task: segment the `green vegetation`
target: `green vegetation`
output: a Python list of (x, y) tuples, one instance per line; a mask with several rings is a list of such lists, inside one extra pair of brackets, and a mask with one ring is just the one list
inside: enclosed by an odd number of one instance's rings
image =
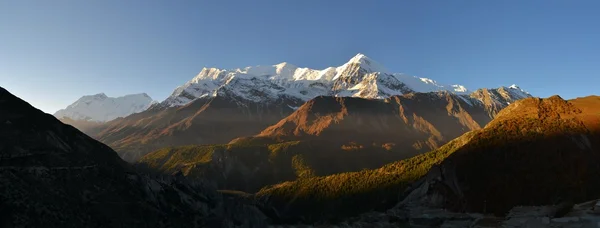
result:
[(304, 159), (302, 155), (301, 154), (297, 154), (292, 157), (292, 166), (296, 172), (296, 175), (300, 178), (306, 178), (314, 176), (314, 171), (306, 164)]
[(342, 145), (329, 142), (313, 141), (299, 141), (279, 142), (263, 138), (240, 138), (229, 144), (219, 145), (203, 145), (166, 148), (153, 152), (143, 157), (139, 163), (149, 169), (167, 173), (174, 173), (180, 171), (186, 176), (194, 178), (206, 178), (217, 182), (220, 188), (225, 189), (239, 190), (247, 192), (255, 192), (265, 186), (282, 182), (295, 180), (299, 178), (308, 178), (346, 172), (380, 167), (387, 163), (407, 157), (402, 151), (376, 144), (372, 145), (359, 145), (353, 149), (349, 150)]
[(195, 165), (202, 165), (211, 162), (214, 151), (219, 150), (224, 150), (226, 145), (204, 145), (202, 146), (187, 146), (167, 148), (162, 149), (149, 154), (143, 157), (139, 162), (147, 165), (152, 168), (171, 173), (180, 170), (184, 167), (192, 167)]
[(465, 134), (465, 135), (434, 151), (411, 158), (392, 163), (378, 169), (341, 173), (328, 176), (305, 178), (266, 187), (262, 189), (255, 195), (259, 198), (267, 197), (270, 204), (278, 208), (288, 208), (279, 213), (284, 216), (299, 215), (310, 222), (324, 219), (333, 221), (337, 218), (357, 215), (358, 213), (376, 209), (388, 209), (394, 205), (403, 190), (410, 184), (426, 174), (431, 167), (441, 162), (447, 157), (468, 142), (477, 131)]

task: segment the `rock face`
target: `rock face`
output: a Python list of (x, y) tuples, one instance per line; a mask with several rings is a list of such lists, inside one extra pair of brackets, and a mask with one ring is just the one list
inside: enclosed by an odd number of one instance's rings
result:
[(34, 108), (0, 87), (0, 211), (0, 220), (3, 227), (189, 227), (232, 227), (236, 226), (255, 227), (265, 226), (265, 217), (254, 207), (241, 204), (237, 205), (226, 202), (213, 186), (201, 181), (192, 182), (176, 177), (154, 178), (138, 173), (128, 164), (119, 158), (113, 150), (87, 136), (71, 126), (63, 124), (54, 117)]

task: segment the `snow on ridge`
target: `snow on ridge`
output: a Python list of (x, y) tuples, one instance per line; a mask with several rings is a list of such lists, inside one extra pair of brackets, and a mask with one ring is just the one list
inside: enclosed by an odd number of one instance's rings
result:
[(448, 91), (459, 94), (468, 94), (470, 91), (465, 87), (461, 85), (443, 85), (439, 84), (434, 80), (427, 78), (421, 78), (400, 73), (395, 73), (394, 76), (399, 80), (405, 84), (416, 92), (423, 92), (444, 91)]
[[(348, 96), (379, 99), (408, 92), (423, 92), (448, 91), (457, 94), (468, 94), (472, 92), (460, 84), (444, 85), (428, 78), (421, 78), (400, 73), (391, 73), (382, 65), (363, 54), (359, 53), (347, 62), (337, 67), (330, 67), (320, 70), (301, 67), (285, 62), (273, 65), (262, 65), (231, 69), (205, 68), (194, 78), (178, 88), (163, 102), (164, 106), (170, 107), (184, 105), (196, 99), (203, 97), (212, 97), (220, 95), (235, 96), (244, 100), (256, 102), (268, 102), (283, 96), (305, 101), (321, 95), (334, 96)], [(518, 91), (526, 93), (519, 88), (514, 94), (521, 95)]]
[(461, 85), (460, 85), (454, 84), (456, 85), (452, 85), (450, 86), (454, 88), (454, 91), (461, 93), (465, 93), (469, 92), (467, 88)]

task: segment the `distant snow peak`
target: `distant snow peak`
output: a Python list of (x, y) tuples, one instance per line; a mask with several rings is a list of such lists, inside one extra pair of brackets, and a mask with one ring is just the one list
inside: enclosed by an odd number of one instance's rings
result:
[(83, 96), (65, 109), (61, 109), (54, 114), (57, 118), (62, 118), (67, 117), (74, 120), (82, 120), (100, 122), (106, 122), (114, 119), (143, 111), (155, 103), (149, 95), (145, 93), (127, 95), (115, 98), (106, 96), (103, 92), (98, 94)]
[(462, 93), (466, 93), (468, 92), (467, 88), (461, 85), (452, 85), (450, 86), (455, 89), (452, 89), (456, 92)]
[(509, 89), (518, 91), (522, 93), (529, 94), (529, 93), (522, 89), (518, 86), (516, 84), (512, 84), (512, 85), (508, 87)]
[[(232, 69), (203, 68), (201, 72), (191, 80), (175, 89), (171, 96), (161, 103), (160, 107), (170, 107), (184, 105), (196, 99), (220, 96), (226, 96), (238, 102), (256, 102), (265, 103), (274, 102), (283, 98), (298, 101), (306, 101), (318, 96), (356, 97), (379, 99), (412, 92), (422, 92), (447, 91), (458, 94), (470, 94), (469, 90), (461, 85), (449, 85), (441, 84), (432, 79), (417, 77), (399, 73), (391, 73), (382, 65), (363, 54), (359, 53), (341, 66), (325, 68), (321, 70), (299, 67), (287, 62), (271, 65), (263, 65)], [(524, 95), (517, 92), (522, 90), (515, 90), (515, 94)]]
[(421, 81), (427, 84), (437, 84), (434, 80), (426, 78), (420, 78)]

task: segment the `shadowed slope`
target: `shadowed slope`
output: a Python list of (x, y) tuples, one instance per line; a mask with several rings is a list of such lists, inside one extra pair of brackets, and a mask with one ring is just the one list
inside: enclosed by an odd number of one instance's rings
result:
[(114, 148), (126, 161), (134, 161), (147, 153), (165, 146), (176, 146), (192, 144), (203, 144), (226, 143), (241, 135), (250, 135), (255, 134), (266, 127), (276, 122), (287, 114), (291, 113), (292, 109), (286, 106), (263, 106), (259, 104), (248, 104), (243, 107), (231, 100), (219, 97), (208, 99), (199, 99), (187, 105), (181, 107), (163, 108), (155, 107), (143, 112), (109, 122), (103, 130), (94, 137)]
[(364, 168), (376, 168), (387, 162), (401, 159), (407, 157), (396, 151), (391, 151), (381, 146), (366, 146), (350, 149), (320, 141), (291, 141), (281, 143), (273, 142), (269, 144), (246, 144), (242, 142), (226, 145), (207, 145), (187, 146), (164, 148), (146, 155), (139, 160), (138, 165), (168, 174), (172, 174), (181, 171), (183, 175), (193, 178), (205, 178), (216, 182), (221, 189), (238, 190), (249, 192), (254, 192), (267, 185), (302, 178), (325, 175), (330, 175), (336, 173), (360, 170)]
[(73, 127), (63, 124), (51, 115), (41, 112), (0, 87), (0, 211), (0, 226), (5, 227), (179, 227), (211, 227), (247, 223), (261, 224), (263, 215), (250, 207), (239, 205), (226, 205), (214, 188), (200, 181), (190, 182), (177, 178), (152, 179), (138, 174), (109, 147), (90, 138)]

